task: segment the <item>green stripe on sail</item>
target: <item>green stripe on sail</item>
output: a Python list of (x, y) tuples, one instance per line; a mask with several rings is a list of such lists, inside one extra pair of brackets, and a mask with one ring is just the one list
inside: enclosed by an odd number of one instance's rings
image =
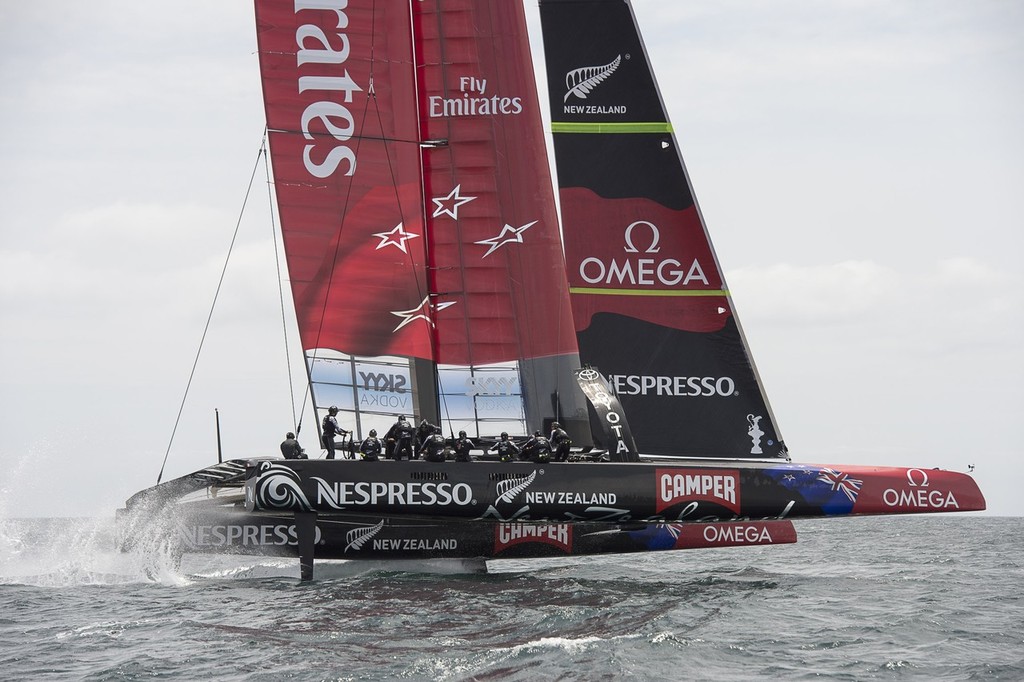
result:
[(616, 289), (581, 287), (569, 287), (570, 294), (583, 294), (627, 296), (677, 297), (681, 296), (696, 297), (729, 297), (729, 292), (723, 289), (713, 290), (665, 290), (643, 289)]
[(673, 129), (669, 122), (633, 122), (623, 123), (607, 122), (597, 123), (575, 122), (552, 122), (551, 129), (553, 133), (672, 133)]

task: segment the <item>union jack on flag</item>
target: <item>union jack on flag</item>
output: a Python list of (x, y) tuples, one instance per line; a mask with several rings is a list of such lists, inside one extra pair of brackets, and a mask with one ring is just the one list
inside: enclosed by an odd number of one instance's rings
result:
[(850, 501), (855, 502), (863, 483), (861, 480), (851, 478), (846, 474), (827, 468), (822, 468), (817, 480), (830, 485), (833, 491), (841, 490)]

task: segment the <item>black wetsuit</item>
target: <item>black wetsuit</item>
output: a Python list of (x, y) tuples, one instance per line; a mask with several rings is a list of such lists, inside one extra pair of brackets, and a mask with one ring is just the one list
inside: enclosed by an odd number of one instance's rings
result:
[(474, 442), (467, 437), (461, 437), (454, 442), (455, 461), (462, 462), (469, 462), (473, 460), (470, 455), (470, 451), (474, 448)]
[(374, 436), (370, 436), (363, 440), (360, 445), (359, 450), (365, 461), (379, 461), (380, 456), (382, 449), (382, 444), (380, 439)]
[(297, 440), (294, 438), (287, 438), (281, 443), (280, 447), (282, 454), (286, 459), (306, 459), (306, 456)]
[(438, 433), (434, 433), (427, 438), (422, 445), (421, 450), (426, 461), (433, 462), (444, 462), (446, 458), (445, 451), (445, 438)]
[(508, 462), (513, 461), (521, 452), (520, 448), (511, 440), (499, 440), (491, 449), (496, 450), (499, 456), (499, 460), (503, 462)]

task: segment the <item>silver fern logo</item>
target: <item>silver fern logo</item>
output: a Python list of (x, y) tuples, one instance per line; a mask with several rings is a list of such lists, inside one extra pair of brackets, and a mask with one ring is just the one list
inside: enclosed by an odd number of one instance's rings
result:
[(292, 509), (304, 511), (311, 511), (311, 506), (300, 487), (300, 480), (298, 475), (293, 469), (268, 462), (262, 462), (259, 467), (259, 477), (256, 486), (256, 495), (257, 507), (265, 509)]
[(384, 523), (383, 519), (373, 526), (364, 526), (348, 531), (346, 535), (346, 546), (344, 552), (346, 552), (350, 549), (357, 550), (361, 550), (362, 546), (375, 536), (382, 530)]
[(496, 503), (511, 502), (524, 490), (532, 484), (536, 477), (537, 471), (535, 470), (525, 478), (516, 478), (499, 481), (496, 486), (496, 492), (497, 494)]
[(568, 72), (566, 76), (567, 93), (563, 99), (563, 103), (574, 95), (581, 99), (587, 99), (588, 94), (601, 83), (610, 77), (618, 68), (623, 58), (619, 54), (613, 61), (606, 65), (581, 67)]

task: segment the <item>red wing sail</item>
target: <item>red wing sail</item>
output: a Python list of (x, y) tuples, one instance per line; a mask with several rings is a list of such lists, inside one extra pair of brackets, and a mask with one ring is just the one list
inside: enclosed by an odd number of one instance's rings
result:
[[(575, 416), (582, 400), (568, 371), (578, 365), (562, 248), (522, 3), (487, 0), (421, 0), (412, 4), (420, 93), (419, 98), (426, 208), (429, 289), (447, 306), (438, 313), (436, 333), (442, 420), (454, 430), (480, 428), (482, 432), (534, 430), (552, 418), (585, 427)], [(575, 436), (581, 443), (589, 440), (577, 427)]]
[(569, 421), (579, 412), (569, 369), (578, 365), (565, 269), (523, 11), (520, 3), (482, 0), (428, 0), (357, 3), (346, 0), (256, 1), (259, 52), (280, 216), (303, 348), (307, 351), (316, 405), (337, 404), (360, 432), (380, 427), (397, 412), (447, 422), (457, 429), (490, 421), (496, 431), (541, 427), (545, 419)]
[(256, 11), (261, 69), (280, 218), (303, 348), (328, 348), (351, 354), (432, 357), (429, 319), (433, 312), (425, 278), (425, 246), (410, 18), (406, 3), (384, 2), (361, 6), (343, 1), (286, 3), (257, 0)]
[(622, 0), (540, 0), (568, 276), (581, 360), (605, 373), (618, 394), (641, 453), (701, 457), (784, 457), (785, 450), (738, 323), (723, 277), (702, 220), (628, 1)]
[(425, 0), (413, 3), (420, 71), (420, 116), (424, 140), (437, 141), (424, 149), (424, 184), (427, 201), (428, 240), (431, 288), (440, 298), (458, 301), (439, 315), (437, 360), (447, 364), (480, 365), (576, 352), (559, 231), (522, 3), (485, 0)]

